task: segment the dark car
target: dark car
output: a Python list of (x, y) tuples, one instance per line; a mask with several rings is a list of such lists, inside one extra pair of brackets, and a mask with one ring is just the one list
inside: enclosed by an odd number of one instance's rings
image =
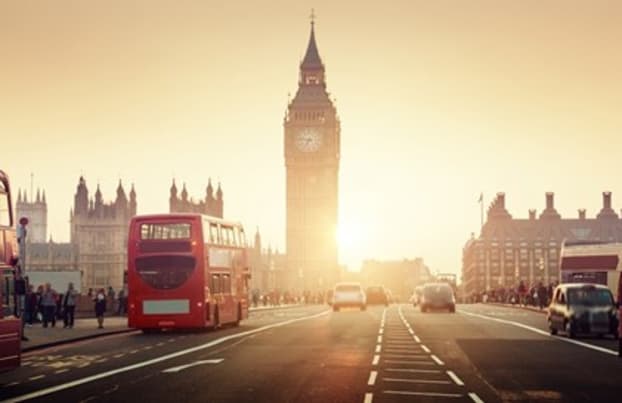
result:
[(446, 309), (450, 312), (455, 312), (455, 299), (453, 290), (449, 284), (445, 283), (432, 283), (424, 285), (422, 292), (422, 297), (419, 303), (421, 312), (425, 312), (438, 309)]
[(574, 338), (578, 334), (593, 334), (601, 336), (607, 334), (618, 337), (618, 326), (617, 307), (612, 293), (606, 286), (593, 284), (575, 283), (557, 285), (554, 292), (548, 315), (548, 324), (551, 334), (554, 335), (561, 331), (565, 332), (569, 338)]
[(389, 298), (387, 293), (383, 286), (373, 286), (367, 288), (366, 292), (367, 302), (368, 305), (383, 305), (388, 306), (389, 302)]

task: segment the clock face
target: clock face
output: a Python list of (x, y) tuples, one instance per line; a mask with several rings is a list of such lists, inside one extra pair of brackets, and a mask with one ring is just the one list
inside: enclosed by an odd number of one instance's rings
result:
[(310, 128), (304, 128), (296, 133), (295, 142), (296, 146), (300, 151), (305, 152), (315, 152), (321, 147), (322, 143), (322, 137), (320, 132), (314, 129)]

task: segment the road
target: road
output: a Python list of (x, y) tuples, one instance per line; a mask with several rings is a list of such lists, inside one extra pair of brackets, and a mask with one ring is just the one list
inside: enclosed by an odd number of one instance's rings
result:
[(370, 307), (367, 311), (351, 310), (333, 312), (320, 305), (256, 312), (239, 327), (206, 332), (182, 332), (145, 335), (134, 333), (106, 337), (26, 354), (23, 367), (0, 376), (0, 400), (136, 402), (177, 401), (202, 402), (407, 402), (589, 401), (598, 402), (618, 401), (622, 390), (622, 360), (615, 355), (616, 341), (584, 338), (577, 342), (547, 334), (544, 314), (512, 308), (478, 304), (458, 306), (458, 313), (422, 313), (408, 305)]

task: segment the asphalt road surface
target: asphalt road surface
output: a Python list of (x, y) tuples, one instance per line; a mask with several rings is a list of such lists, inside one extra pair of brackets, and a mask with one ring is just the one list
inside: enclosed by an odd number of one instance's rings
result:
[(324, 306), (310, 306), (256, 312), (239, 327), (202, 332), (180, 332), (144, 335), (138, 332), (101, 338), (26, 354), (22, 368), (0, 375), (0, 400), (12, 401), (105, 402), (362, 402), (420, 402), (579, 401), (607, 402), (622, 401), (622, 360), (617, 357), (617, 341), (594, 338), (573, 340), (548, 335), (544, 314), (505, 307), (478, 304), (458, 306), (458, 313), (421, 313), (410, 305), (369, 307), (366, 311), (354, 310), (331, 311)]

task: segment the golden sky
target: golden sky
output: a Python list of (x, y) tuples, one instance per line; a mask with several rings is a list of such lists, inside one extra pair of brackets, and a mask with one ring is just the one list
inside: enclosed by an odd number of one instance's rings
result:
[(340, 177), (340, 224), (359, 234), (340, 250), (342, 261), (356, 267), (361, 259), (423, 257), (434, 270), (459, 272), (463, 242), (479, 227), (478, 193), (484, 192), (486, 205), (497, 191), (506, 191), (508, 208), (515, 217), (526, 217), (528, 208), (544, 208), (544, 191), (556, 192), (556, 206), (562, 215), (575, 217), (577, 208), (587, 208), (591, 217), (601, 208), (601, 191), (610, 190), (618, 213), (622, 205), (620, 170), (622, 138), (622, 2), (615, 0), (574, 1), (566, 0), (470, 0), (306, 1), (114, 0), (102, 1), (66, 0), (44, 1), (6, 0), (0, 3), (0, 135), (3, 153), (0, 167), (10, 173), (15, 186), (30, 187), (30, 171), (35, 173), (35, 185), (46, 188), (50, 230), (56, 241), (69, 239), (68, 216), (79, 175), (83, 173), (92, 192), (99, 181), (106, 200), (112, 198), (119, 178), (136, 185), (139, 213), (167, 211), (171, 178), (187, 183), (191, 196), (202, 197), (209, 177), (223, 182), (226, 217), (243, 221), (250, 231), (259, 225), (265, 242), (285, 249), (285, 190), (282, 122), (288, 94), (296, 91), (298, 66), (308, 41), (310, 8), (316, 8), (316, 34), (319, 50), (327, 69), (328, 88), (336, 99), (342, 123), (342, 153)]

